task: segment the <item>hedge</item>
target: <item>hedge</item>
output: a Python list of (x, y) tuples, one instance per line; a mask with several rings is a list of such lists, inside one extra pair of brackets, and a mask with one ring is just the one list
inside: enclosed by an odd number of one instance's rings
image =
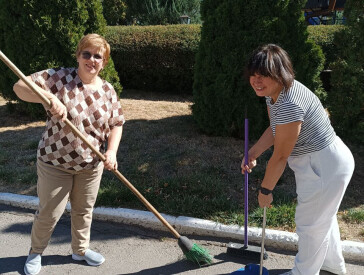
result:
[(193, 71), (195, 56), (200, 38), (200, 25), (168, 25), (166, 26), (118, 26), (108, 27), (106, 33), (106, 37), (111, 46), (112, 52), (112, 56), (115, 62), (115, 67), (118, 72), (123, 88), (148, 90), (152, 91), (176, 93), (191, 93), (193, 82)]
[[(192, 94), (193, 78), (193, 70), (195, 58), (200, 40), (201, 30), (201, 25), (169, 25), (165, 26), (107, 26), (106, 39), (110, 42), (112, 50), (112, 56), (122, 84), (126, 89), (143, 89), (152, 91), (156, 91)], [(336, 57), (336, 48), (333, 42), (334, 34), (345, 27), (341, 25), (321, 25), (317, 26), (308, 26), (308, 31), (309, 39), (313, 40), (316, 44), (320, 45), (326, 58), (325, 69), (329, 68), (328, 64), (334, 61)], [(325, 82), (324, 87), (329, 86)]]

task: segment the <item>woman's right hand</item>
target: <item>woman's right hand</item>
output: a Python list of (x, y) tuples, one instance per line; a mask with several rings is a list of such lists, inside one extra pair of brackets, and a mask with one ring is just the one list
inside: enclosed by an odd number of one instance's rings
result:
[(249, 158), (248, 164), (246, 166), (245, 163), (245, 157), (244, 157), (241, 164), (242, 174), (245, 174), (245, 170), (246, 171), (249, 173), (251, 173), (253, 168), (255, 167), (257, 163), (255, 158)]
[[(33, 84), (33, 89), (27, 86), (27, 85), (24, 81), (20, 79), (16, 84), (15, 82), (13, 89), (19, 98), (27, 102), (40, 103), (44, 105), (46, 110), (48, 111), (58, 119), (65, 121), (67, 117), (67, 109), (57, 97), (53, 94), (43, 89), (34, 83), (31, 76), (27, 76), (28, 81)], [(42, 94), (49, 99), (50, 103), (50, 107), (44, 104), (43, 99), (38, 94)], [(35, 88), (38, 91), (34, 91)]]
[(271, 194), (266, 195), (262, 194), (259, 190), (258, 198), (258, 202), (260, 207), (262, 208), (267, 207), (271, 207), (271, 203), (273, 202), (273, 195)]
[(55, 96), (54, 95), (48, 100), (50, 100), (51, 106), (49, 109), (50, 113), (62, 121), (65, 121), (67, 117), (67, 109), (63, 103)]

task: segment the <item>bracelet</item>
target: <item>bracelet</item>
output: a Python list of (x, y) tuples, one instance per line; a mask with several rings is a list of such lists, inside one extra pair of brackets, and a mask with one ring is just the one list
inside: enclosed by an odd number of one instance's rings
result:
[(260, 187), (260, 192), (265, 195), (268, 195), (272, 193), (272, 190), (266, 189), (268, 188)]

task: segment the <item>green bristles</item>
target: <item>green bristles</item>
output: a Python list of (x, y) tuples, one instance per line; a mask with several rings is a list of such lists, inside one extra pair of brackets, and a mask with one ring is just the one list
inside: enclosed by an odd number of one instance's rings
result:
[(207, 250), (203, 248), (196, 244), (193, 244), (192, 248), (187, 252), (186, 251), (185, 256), (188, 260), (198, 264), (199, 265), (207, 264), (211, 264), (212, 262), (212, 257), (208, 252)]

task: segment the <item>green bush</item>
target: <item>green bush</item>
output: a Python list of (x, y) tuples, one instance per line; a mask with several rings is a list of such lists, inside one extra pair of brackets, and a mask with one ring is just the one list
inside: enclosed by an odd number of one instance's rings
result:
[(309, 39), (313, 40), (316, 44), (320, 46), (324, 54), (325, 58), (325, 62), (324, 69), (330, 69), (329, 64), (336, 60), (338, 57), (337, 47), (334, 43), (334, 37), (336, 33), (341, 31), (346, 27), (343, 25), (309, 25), (308, 28)]
[(157, 25), (180, 24), (180, 16), (187, 14), (191, 18), (191, 23), (196, 24), (201, 23), (200, 14), (200, 5), (202, 0), (126, 0), (128, 8), (127, 12), (127, 16), (130, 22), (137, 21), (133, 24), (144, 25)]
[(194, 57), (197, 51), (200, 35), (200, 25), (170, 25), (166, 26), (116, 26), (107, 28), (106, 36), (112, 48), (112, 55), (115, 61), (115, 66), (120, 78), (121, 82), (125, 88), (141, 89), (153, 91), (177, 93), (191, 93), (192, 89)]
[(127, 6), (124, 0), (103, 0), (102, 2), (103, 10), (103, 14), (106, 21), (109, 26), (119, 25), (123, 25), (126, 24), (126, 14)]
[(331, 88), (330, 80), (331, 78), (331, 71), (330, 64), (338, 58), (338, 54), (337, 45), (334, 44), (334, 37), (336, 33), (341, 31), (346, 27), (343, 25), (310, 25), (308, 27), (309, 39), (313, 40), (316, 44), (320, 46), (324, 54), (325, 58), (324, 71), (321, 72), (321, 78), (323, 86), (326, 92), (330, 92)]
[(321, 96), (322, 90), (319, 75), (323, 67), (324, 57), (320, 48), (308, 39), (307, 27), (301, 10), (306, 1), (302, 0), (296, 1), (285, 0), (281, 1), (257, 1), (225, 0), (221, 1), (203, 0), (201, 8), (201, 13), (203, 22), (201, 34), (201, 40), (196, 60), (194, 79), (194, 97), (193, 114), (195, 119), (202, 130), (210, 134), (242, 136), (244, 124), (244, 111), (246, 106), (251, 119), (251, 138), (257, 138), (267, 126), (268, 122), (264, 99), (258, 98), (250, 87), (249, 83), (243, 78), (243, 73), (247, 60), (254, 49), (263, 44), (274, 43), (281, 45), (291, 56), (296, 73), (296, 78)]
[(361, 0), (348, 0), (345, 5), (345, 9), (344, 14), (347, 19), (347, 27), (336, 34), (334, 42), (337, 46), (339, 59), (330, 65), (332, 69), (331, 83), (332, 87), (327, 99), (328, 107), (333, 125), (338, 135), (348, 140), (360, 142), (363, 143), (364, 129), (364, 36), (364, 2)]
[[(106, 37), (108, 41), (111, 41), (113, 59), (122, 83), (125, 88), (144, 89), (154, 91), (167, 91), (171, 92), (192, 94), (194, 58), (199, 46), (201, 31), (200, 25), (176, 25), (174, 26), (146, 26), (142, 27), (126, 26), (119, 27), (111, 26), (107, 27)], [(336, 48), (333, 43), (333, 34), (343, 28), (342, 26), (308, 26), (309, 38), (313, 40), (322, 47), (323, 51), (329, 62), (333, 60), (336, 52)], [(184, 56), (188, 56), (179, 62), (179, 66), (169, 66), (170, 61), (165, 61), (164, 59), (172, 60), (172, 57), (168, 54), (165, 55), (157, 54), (164, 51), (167, 53), (172, 51), (165, 51), (166, 43), (162, 42), (167, 38), (162, 39), (161, 44), (156, 41), (156, 37), (173, 35), (173, 32), (181, 38), (168, 37), (169, 46), (174, 48), (179, 46), (179, 39), (186, 40), (194, 40), (187, 42), (188, 47), (184, 49)], [(135, 46), (136, 41), (141, 41), (142, 45)], [(173, 31), (166, 34), (168, 29)], [(154, 32), (161, 32), (161, 34), (154, 34)], [(158, 56), (152, 58), (149, 56)], [(157, 57), (159, 61), (155, 61)]]
[[(25, 75), (51, 67), (69, 67), (77, 65), (74, 53), (78, 42), (83, 35), (89, 33), (98, 33), (104, 36), (106, 25), (105, 19), (103, 18), (101, 2), (96, 0), (82, 0), (54, 1), (49, 5), (49, 1), (41, 0), (0, 0), (0, 48), (3, 52)], [(0, 93), (6, 100), (18, 100), (12, 89), (13, 85), (18, 79), (2, 62), (0, 65)], [(122, 88), (119, 82), (118, 76), (113, 66), (112, 60), (100, 75), (114, 85), (115, 89), (120, 93)], [(40, 104), (33, 104), (20, 101), (19, 109), (33, 116), (44, 116), (44, 111)]]

